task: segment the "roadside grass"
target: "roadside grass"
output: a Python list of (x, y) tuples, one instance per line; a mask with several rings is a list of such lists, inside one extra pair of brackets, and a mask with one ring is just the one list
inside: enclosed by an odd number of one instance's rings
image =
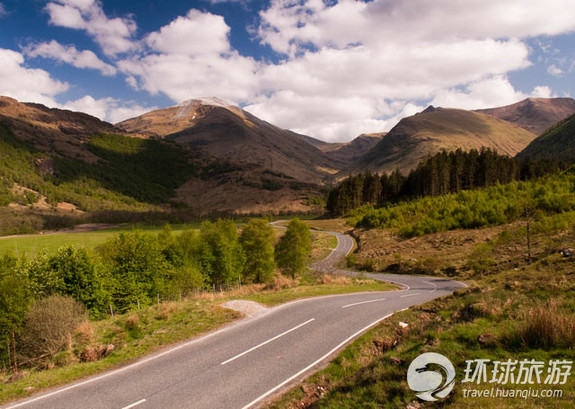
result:
[[(87, 321), (80, 326), (73, 337), (70, 348), (61, 352), (48, 361), (43, 362), (35, 367), (23, 369), (17, 379), (10, 379), (8, 373), (0, 372), (0, 404), (26, 397), (45, 389), (55, 387), (116, 368), (173, 345), (213, 331), (241, 317), (239, 313), (219, 306), (227, 301), (235, 299), (252, 300), (268, 306), (273, 306), (298, 299), (326, 295), (370, 291), (394, 290), (395, 286), (371, 280), (334, 276), (308, 271), (301, 277), (295, 280), (280, 275), (270, 284), (251, 284), (225, 292), (212, 292), (200, 293), (180, 301), (168, 301), (99, 321)], [(311, 262), (336, 246), (338, 240), (331, 240), (329, 235), (314, 232), (312, 243), (314, 253)], [(84, 233), (74, 233), (74, 237)], [(108, 233), (117, 235), (117, 231)]]
[[(528, 264), (523, 253), (515, 250), (525, 238), (521, 228), (475, 246), (488, 246), (482, 253), (494, 262), (487, 269), (477, 271), (472, 268), (460, 274), (473, 281), (471, 287), (403, 312), (397, 313), (347, 347), (332, 363), (269, 405), (273, 409), (300, 408), (465, 408), (572, 408), (575, 397), (575, 376), (571, 375), (563, 385), (543, 385), (549, 360), (564, 359), (575, 361), (575, 259), (560, 256), (558, 249), (574, 246), (575, 230), (572, 226), (566, 230), (548, 220), (543, 234), (536, 236), (532, 263)], [(457, 370), (456, 387), (447, 398), (438, 402), (424, 402), (419, 400), (406, 383), (407, 370), (412, 360), (424, 352), (438, 352), (449, 358)], [(541, 384), (526, 385), (483, 383), (462, 383), (466, 361), (480, 358), (501, 361), (531, 359), (545, 362), (545, 371), (542, 375)], [(521, 398), (463, 397), (463, 389), (487, 390), (493, 387), (505, 389), (562, 390), (562, 396), (550, 398)], [(491, 366), (487, 375), (491, 380)], [(405, 329), (400, 322), (409, 324)]]

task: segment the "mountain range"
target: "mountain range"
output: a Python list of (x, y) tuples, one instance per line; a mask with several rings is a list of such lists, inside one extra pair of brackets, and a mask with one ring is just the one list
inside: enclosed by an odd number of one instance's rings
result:
[[(121, 207), (128, 209), (164, 206), (169, 202), (186, 206), (199, 214), (218, 212), (254, 213), (313, 211), (324, 186), (350, 173), (366, 171), (387, 172), (397, 169), (406, 172), (415, 167), (421, 159), (442, 149), (491, 147), (504, 154), (515, 156), (531, 143), (546, 145), (549, 137), (534, 142), (540, 129), (547, 129), (575, 112), (575, 101), (569, 98), (530, 99), (505, 107), (476, 111), (430, 107), (421, 113), (402, 119), (390, 132), (361, 135), (349, 143), (328, 143), (272, 125), (239, 108), (216, 98), (193, 99), (172, 107), (155, 111), (112, 125), (83, 113), (48, 108), (35, 103), (21, 103), (8, 97), (0, 97), (0, 150), (20, 157), (18, 174), (29, 175), (22, 178), (11, 171), (7, 155), (0, 162), (0, 204), (27, 188), (54, 203), (71, 202), (69, 208), (80, 210)], [(83, 196), (91, 197), (88, 206)], [(570, 129), (570, 121), (562, 129)], [(92, 186), (82, 190), (77, 186)], [(566, 142), (560, 138), (559, 147)]]

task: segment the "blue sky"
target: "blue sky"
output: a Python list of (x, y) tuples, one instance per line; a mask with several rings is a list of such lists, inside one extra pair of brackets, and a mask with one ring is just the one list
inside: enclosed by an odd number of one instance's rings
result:
[(190, 1), (174, 0), (0, 0), (0, 94), (51, 106), (82, 111), (115, 122), (194, 98), (215, 96), (237, 105), (272, 123), (325, 140), (346, 141), (362, 133), (387, 131), (402, 117), (416, 113), (428, 105), (472, 109), (507, 105), (528, 97), (575, 96), (575, 2), (571, 0), (375, 0), (369, 2), (350, 0), (213, 0)]

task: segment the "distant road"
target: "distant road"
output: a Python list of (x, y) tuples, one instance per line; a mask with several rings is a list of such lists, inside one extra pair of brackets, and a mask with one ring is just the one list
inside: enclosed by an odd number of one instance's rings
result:
[[(399, 284), (403, 289), (398, 291), (359, 293), (311, 298), (288, 303), (269, 310), (262, 315), (240, 321), (207, 335), (144, 358), (135, 363), (8, 406), (10, 408), (81, 409), (184, 408), (245, 409), (259, 407), (272, 397), (318, 370), (354, 339), (395, 312), (449, 294), (465, 285), (459, 282), (438, 278), (380, 274), (364, 274), (369, 277)], [(328, 232), (338, 237), (338, 247), (324, 260), (313, 266), (320, 271), (353, 275), (357, 273), (336, 268), (337, 263), (352, 250), (354, 243), (352, 238), (344, 234)]]

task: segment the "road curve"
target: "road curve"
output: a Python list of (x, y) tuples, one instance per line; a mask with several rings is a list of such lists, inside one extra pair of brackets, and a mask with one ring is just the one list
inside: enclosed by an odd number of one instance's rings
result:
[[(351, 341), (395, 312), (453, 292), (465, 284), (439, 278), (374, 274), (365, 274), (370, 277), (400, 284), (403, 289), (399, 291), (358, 293), (312, 298), (291, 302), (269, 310), (262, 315), (237, 322), (205, 336), (181, 344), (118, 369), (9, 405), (8, 408), (77, 409), (215, 408), (228, 409), (245, 409), (259, 407), (270, 398), (319, 369)], [(335, 264), (353, 249), (353, 239), (345, 234), (327, 232), (338, 237), (338, 247), (324, 260), (313, 267), (321, 271), (352, 275), (357, 273), (339, 269)]]

